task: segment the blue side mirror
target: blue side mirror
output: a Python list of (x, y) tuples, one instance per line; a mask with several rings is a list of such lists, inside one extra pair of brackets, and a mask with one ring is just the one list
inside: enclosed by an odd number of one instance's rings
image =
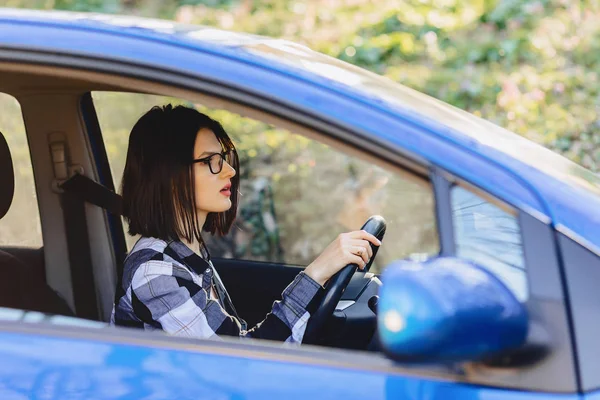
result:
[(525, 342), (528, 331), (528, 316), (525, 308), (502, 282), (486, 270), (470, 262), (456, 258), (441, 257), (425, 262), (397, 261), (388, 266), (383, 273), (378, 308), (378, 331), (380, 343), (388, 355), (396, 360), (421, 362), (440, 361), (456, 361), (477, 360), (519, 347)]

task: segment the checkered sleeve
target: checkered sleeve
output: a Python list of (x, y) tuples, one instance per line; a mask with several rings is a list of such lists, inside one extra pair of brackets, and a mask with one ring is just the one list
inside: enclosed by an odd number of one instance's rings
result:
[(132, 304), (134, 312), (144, 323), (174, 335), (202, 338), (209, 338), (222, 335), (244, 336), (297, 343), (301, 342), (310, 314), (311, 305), (321, 286), (304, 273), (300, 273), (284, 291), (281, 300), (274, 303), (272, 310), (262, 322), (249, 331), (242, 331), (240, 322), (224, 310), (218, 302), (209, 298), (207, 291), (193, 281), (189, 271), (170, 262), (157, 260), (151, 260), (140, 265), (135, 272), (131, 284)]
[(281, 300), (274, 303), (272, 310), (262, 322), (252, 329), (247, 332), (248, 336), (264, 339), (284, 341), (290, 343), (301, 343), (310, 316), (315, 310), (319, 300), (323, 292), (322, 287), (315, 281), (303, 272), (300, 272), (288, 287), (283, 291)]

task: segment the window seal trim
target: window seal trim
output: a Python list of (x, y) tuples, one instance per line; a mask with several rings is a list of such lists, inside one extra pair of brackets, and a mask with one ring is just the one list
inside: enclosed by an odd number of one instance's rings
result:
[(452, 183), (441, 169), (434, 167), (431, 170), (431, 181), (433, 185), (435, 204), (435, 210), (439, 243), (440, 250), (438, 256), (447, 257), (451, 257), (456, 255), (456, 244), (454, 234), (454, 223), (452, 213), (451, 196), (450, 194)]
[[(94, 164), (98, 173), (99, 183), (111, 190), (116, 192), (105, 144), (95, 106), (90, 92), (85, 92), (80, 99), (79, 108), (83, 121), (87, 139), (90, 146)], [(108, 228), (116, 261), (117, 271), (117, 280), (119, 281), (123, 271), (123, 265), (127, 252), (126, 240), (124, 232), (124, 227), (121, 218), (105, 210), (105, 216), (108, 223)]]

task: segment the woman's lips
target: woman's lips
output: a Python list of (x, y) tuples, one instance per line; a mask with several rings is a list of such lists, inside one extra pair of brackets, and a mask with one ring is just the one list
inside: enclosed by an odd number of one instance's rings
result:
[(231, 196), (231, 184), (228, 184), (219, 192), (226, 196)]

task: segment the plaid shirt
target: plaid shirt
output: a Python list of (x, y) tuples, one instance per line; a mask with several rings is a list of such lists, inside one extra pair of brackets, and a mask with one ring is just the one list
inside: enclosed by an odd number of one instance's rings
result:
[[(140, 238), (125, 261), (122, 281), (117, 290), (117, 300), (111, 318), (111, 324), (142, 328), (148, 330), (163, 330), (170, 334), (200, 338), (213, 338), (222, 335), (242, 336), (297, 343), (301, 343), (309, 317), (316, 307), (317, 303), (318, 293), (322, 293), (320, 285), (301, 271), (289, 286), (282, 292), (282, 300), (274, 302), (272, 310), (260, 324), (249, 330), (245, 330), (245, 322), (239, 319), (225, 290), (219, 290), (222, 284), (210, 260), (206, 261), (179, 241), (166, 242), (162, 240), (151, 238)], [(210, 296), (213, 283), (219, 298), (216, 299)]]

